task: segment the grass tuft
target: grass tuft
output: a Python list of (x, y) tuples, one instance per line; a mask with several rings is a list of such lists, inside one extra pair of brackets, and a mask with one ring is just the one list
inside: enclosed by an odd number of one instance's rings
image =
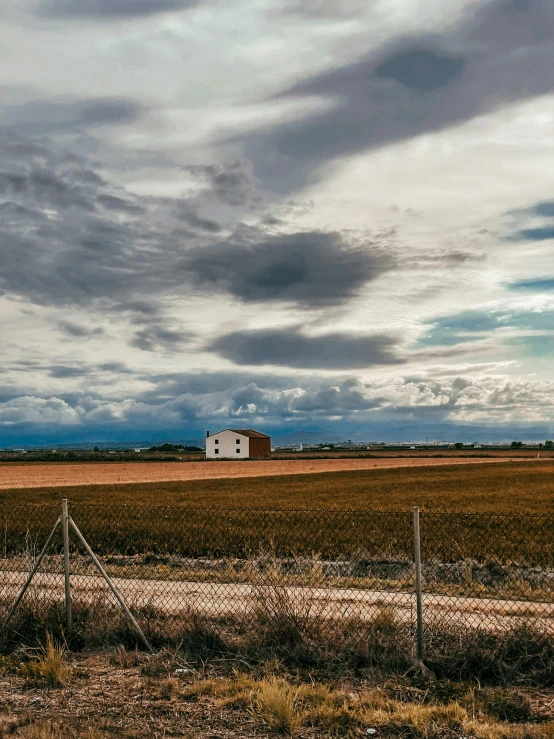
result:
[(62, 735), (58, 727), (53, 726), (51, 723), (45, 722), (38, 722), (36, 723), (32, 723), (24, 729), (21, 735), (25, 739), (62, 739)]
[(28, 684), (44, 684), (50, 687), (63, 687), (70, 681), (72, 672), (65, 662), (65, 657), (66, 649), (61, 643), (55, 642), (51, 635), (47, 632), (46, 639), (46, 643), (40, 648), (38, 656), (34, 659), (22, 665), (22, 669), (25, 679)]
[(285, 681), (276, 678), (261, 682), (257, 690), (256, 696), (253, 702), (253, 711), (271, 727), (278, 732), (287, 736), (293, 736), (302, 724), (304, 717), (304, 712), (299, 709), (299, 690)]

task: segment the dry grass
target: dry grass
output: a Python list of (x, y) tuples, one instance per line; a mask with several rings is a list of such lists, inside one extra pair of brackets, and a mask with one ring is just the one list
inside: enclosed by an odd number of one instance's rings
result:
[(115, 666), (125, 669), (136, 667), (139, 663), (139, 655), (137, 650), (127, 650), (124, 645), (119, 644), (110, 657), (110, 663)]
[(77, 671), (87, 677), (74, 680), (67, 691), (46, 691), (28, 686), (17, 669), (0, 677), (0, 736), (14, 736), (21, 739), (101, 739), (115, 736), (125, 739), (177, 736), (183, 739), (218, 737), (245, 739), (280, 734), (301, 739), (368, 736), (367, 729), (375, 729), (377, 739), (544, 739), (554, 736), (554, 693), (510, 688), (483, 688), (474, 683), (455, 683), (429, 678), (424, 684), (402, 676), (385, 681), (345, 675), (332, 681), (287, 670), (279, 661), (273, 661), (248, 667), (242, 659), (178, 673), (175, 668), (182, 663), (183, 653), (166, 651), (157, 656), (160, 666), (158, 678), (145, 673), (143, 667), (152, 659), (145, 655), (138, 655), (139, 664), (133, 667), (118, 667), (119, 655), (109, 654), (73, 656)]
[[(137, 610), (136, 615), (151, 642), (159, 649), (178, 650), (186, 667), (226, 662), (259, 665), (275, 662), (300, 674), (330, 679), (363, 674), (382, 679), (406, 673), (414, 663), (414, 637), (409, 624), (401, 621), (390, 607), (377, 608), (372, 619), (364, 621), (354, 618), (326, 619), (313, 612), (309, 603), (287, 601), (284, 593), (277, 591), (274, 597), (261, 599), (256, 613), (235, 618), (208, 618), (192, 612), (173, 618), (162, 612)], [(499, 634), (474, 628), (426, 622), (426, 663), (438, 681), (457, 682), (477, 680), (484, 686), (534, 685), (540, 688), (554, 688), (554, 637), (523, 623)], [(118, 645), (118, 650), (110, 658), (114, 669), (131, 669), (140, 662), (141, 675), (155, 679), (171, 678), (166, 671), (166, 651), (149, 656), (144, 662), (137, 649), (143, 648), (137, 635), (125, 622), (121, 612), (102, 603), (84, 604), (74, 600), (74, 627), (70, 644), (72, 649), (87, 649)], [(41, 667), (23, 665), (23, 671), (38, 683), (60, 683), (67, 679), (62, 650), (55, 651), (55, 641), (63, 639), (64, 605), (37, 606), (22, 604), (10, 628), (1, 636), (0, 649), (7, 655), (16, 655), (22, 644), (28, 647), (40, 645), (46, 631), (52, 634), (51, 673), (61, 669), (61, 677), (48, 678)], [(13, 672), (15, 656), (0, 658), (0, 674)], [(512, 714), (526, 709), (513, 701)], [(47, 646), (40, 659), (49, 654)]]
[(278, 732), (287, 736), (293, 736), (302, 723), (305, 717), (304, 711), (299, 708), (299, 688), (290, 685), (287, 681), (275, 678), (260, 683), (253, 699), (253, 710), (255, 715), (259, 717)]
[(22, 665), (22, 672), (26, 680), (30, 684), (45, 685), (51, 687), (58, 688), (66, 686), (71, 678), (72, 673), (66, 662), (66, 648), (60, 643), (54, 640), (51, 634), (47, 633), (45, 644), (39, 648), (37, 657)]
[(501, 719), (483, 702), (476, 704), (473, 697), (475, 691), (468, 686), (460, 701), (436, 702), (421, 702), (422, 691), (416, 691), (416, 700), (411, 702), (395, 699), (383, 688), (340, 688), (318, 683), (305, 683), (295, 684), (283, 678), (255, 679), (247, 675), (240, 675), (229, 679), (214, 679), (198, 682), (184, 691), (186, 698), (211, 699), (216, 705), (242, 710), (247, 706), (254, 717), (261, 723), (284, 735), (291, 736), (308, 731), (315, 731), (317, 736), (359, 736), (361, 731), (373, 730), (377, 736), (394, 737), (410, 737), (414, 739), (451, 739), (455, 737), (471, 737), (475, 739), (543, 739), (554, 736), (554, 723), (543, 722), (536, 724), (537, 718), (529, 712), (523, 724), (521, 715), (510, 721)]
[(25, 739), (62, 739), (62, 735), (59, 729), (48, 722), (39, 722), (28, 725), (30, 726), (21, 732), (21, 736)]

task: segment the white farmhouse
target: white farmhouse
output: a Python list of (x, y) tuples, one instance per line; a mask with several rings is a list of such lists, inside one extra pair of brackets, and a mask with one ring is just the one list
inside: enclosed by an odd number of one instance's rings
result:
[(206, 459), (242, 459), (271, 457), (271, 439), (268, 435), (249, 429), (225, 429), (214, 434), (207, 433), (206, 440)]

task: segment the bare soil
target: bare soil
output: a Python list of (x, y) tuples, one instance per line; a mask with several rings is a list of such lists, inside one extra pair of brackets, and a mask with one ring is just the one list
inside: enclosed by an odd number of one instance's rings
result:
[(30, 464), (6, 463), (0, 466), (0, 489), (13, 489), (59, 487), (82, 485), (123, 484), (135, 483), (259, 477), (311, 474), (346, 471), (484, 464), (494, 464), (509, 462), (509, 458), (466, 458), (403, 458), (371, 459), (363, 458), (296, 460), (265, 460), (198, 462), (194, 464), (166, 463), (98, 463)]

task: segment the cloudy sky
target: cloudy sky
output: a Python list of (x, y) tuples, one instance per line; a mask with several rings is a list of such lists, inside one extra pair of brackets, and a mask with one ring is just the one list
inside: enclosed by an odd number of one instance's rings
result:
[(277, 434), (302, 429), (335, 429), (339, 433), (376, 436), (401, 427), (411, 436), (440, 427), (488, 427), (548, 434), (554, 426), (554, 4), (549, 0), (172, 0), (3, 0), (0, 16), (0, 442), (85, 439), (190, 438), (206, 428), (251, 427)]

